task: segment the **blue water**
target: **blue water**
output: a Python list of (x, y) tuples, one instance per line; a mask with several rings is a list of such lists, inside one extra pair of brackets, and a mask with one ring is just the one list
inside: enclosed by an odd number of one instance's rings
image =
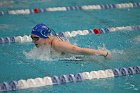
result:
[[(26, 79), (40, 77), (50, 76), (57, 75), (61, 75), (73, 73), (73, 74), (88, 71), (113, 68), (136, 66), (140, 65), (140, 31), (134, 31), (123, 31), (110, 33), (106, 34), (98, 35), (77, 36), (73, 38), (70, 38), (70, 41), (77, 44), (82, 47), (86, 47), (95, 48), (102, 47), (103, 45), (113, 53), (113, 57), (112, 60), (105, 60), (103, 61), (97, 58), (98, 62), (96, 61), (52, 61), (48, 60), (44, 61), (36, 59), (28, 59), (24, 53), (31, 51), (35, 46), (31, 43), (22, 43), (0, 44), (0, 82), (15, 80)], [(136, 8), (116, 9), (101, 10), (79, 11), (55, 12), (49, 12), (37, 14), (25, 15), (8, 15), (0, 16), (0, 37), (4, 37), (29, 35), (33, 26), (38, 23), (44, 23), (55, 30), (57, 32), (61, 32), (77, 30), (106, 27), (112, 27), (132, 25), (140, 25), (140, 7), (135, 7)], [(37, 88), (33, 88), (11, 92), (12, 93), (86, 93), (84, 92), (91, 93), (119, 93), (117, 92), (126, 93), (140, 93), (140, 80), (139, 82), (140, 76), (138, 75), (129, 76), (116, 78), (112, 78), (93, 80), (76, 83), (69, 83), (64, 85), (52, 86), (48, 86)], [(79, 6), (83, 5), (104, 4), (112, 4), (134, 2), (139, 2), (140, 0), (79, 0), (40, 0), (30, 1), (26, 0), (22, 1), (14, 0), (1, 0), (2, 5), (0, 6), (0, 10), (24, 9), (29, 8), (27, 9), (32, 9), (37, 7), (42, 8), (50, 7), (67, 6)]]

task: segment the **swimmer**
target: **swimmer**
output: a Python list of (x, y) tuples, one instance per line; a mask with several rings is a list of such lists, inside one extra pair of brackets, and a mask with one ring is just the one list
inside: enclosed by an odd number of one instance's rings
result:
[(35, 45), (37, 48), (41, 46), (48, 45), (52, 46), (50, 47), (52, 48), (57, 52), (61, 53), (62, 54), (70, 53), (71, 54), (89, 55), (95, 55), (104, 56), (106, 58), (111, 59), (111, 53), (106, 50), (103, 50), (99, 49), (99, 50), (87, 48), (82, 48), (78, 46), (72, 44), (68, 42), (63, 40), (55, 34), (54, 33), (53, 35), (54, 31), (44, 24), (38, 24), (34, 27), (33, 28), (31, 34), (32, 41)]

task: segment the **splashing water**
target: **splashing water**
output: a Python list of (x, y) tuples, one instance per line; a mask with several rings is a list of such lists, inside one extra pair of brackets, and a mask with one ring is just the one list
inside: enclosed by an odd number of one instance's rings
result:
[(140, 42), (140, 35), (136, 37), (133, 39), (138, 42)]
[(32, 49), (32, 50), (28, 52), (24, 52), (24, 53), (26, 57), (26, 58), (31, 59), (38, 59), (43, 61), (46, 60), (50, 60), (51, 58), (51, 53), (50, 55), (51, 48), (48, 46), (42, 46), (38, 48), (36, 48), (36, 47)]
[[(93, 55), (89, 56), (88, 54), (88, 56), (84, 55), (80, 55), (70, 54), (60, 55), (62, 54), (55, 51), (55, 50), (50, 47), (52, 46), (46, 45), (44, 46), (40, 46), (42, 47), (36, 48), (36, 47), (32, 49), (32, 50), (28, 52), (24, 52), (24, 56), (25, 54), (26, 58), (31, 59), (37, 59), (43, 61), (52, 61), (56, 60), (67, 61), (87, 61), (96, 62), (94, 61), (99, 62), (103, 62), (105, 60), (104, 57), (99, 56), (97, 55)], [(101, 49), (106, 50), (105, 46), (104, 48)]]
[[(42, 47), (36, 48), (36, 47), (32, 49), (32, 50), (28, 52), (24, 52), (24, 56), (25, 54), (26, 58), (31, 59), (35, 59), (43, 61), (59, 61), (57, 60), (66, 61), (86, 61), (90, 62), (88, 61), (93, 62), (103, 62), (108, 61), (110, 60), (106, 60), (104, 57), (96, 55), (84, 56), (86, 55), (79, 55), (69, 54), (61, 55), (61, 53), (59, 53), (52, 49), (51, 46), (47, 45), (43, 46), (40, 46)], [(129, 49), (129, 51), (127, 50), (122, 50), (114, 49), (110, 51), (112, 55), (112, 59), (110, 61), (116, 60), (118, 61), (122, 60), (120, 61), (124, 60), (122, 61), (128, 61), (131, 56), (131, 54), (129, 53), (131, 53)], [(101, 49), (109, 51), (110, 50), (108, 50), (104, 47), (100, 48), (102, 47), (99, 48), (98, 46), (98, 49)]]
[(31, 59), (36, 59), (44, 61), (52, 61), (57, 60), (66, 61), (64, 60), (70, 61), (75, 60), (76, 61), (80, 61), (83, 59), (80, 59), (84, 57), (82, 55), (78, 55), (70, 54), (60, 55), (62, 54), (55, 51), (55, 50), (50, 47), (52, 46), (46, 45), (44, 46), (40, 46), (42, 47), (36, 48), (36, 47), (32, 49), (32, 50), (28, 52), (24, 52), (24, 56), (25, 54), (26, 58)]

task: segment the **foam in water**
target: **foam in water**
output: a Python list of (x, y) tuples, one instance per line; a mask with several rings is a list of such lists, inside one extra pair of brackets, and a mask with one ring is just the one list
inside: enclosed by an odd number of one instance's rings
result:
[(112, 52), (113, 58), (111, 59), (119, 62), (121, 61), (126, 62), (128, 61), (129, 63), (129, 61), (132, 60), (140, 59), (139, 54), (140, 56), (139, 48), (131, 49), (133, 48), (128, 48), (124, 50), (113, 49)]
[(126, 57), (125, 58), (126, 54), (124, 50), (112, 49), (114, 50), (111, 50), (113, 57), (112, 55), (112, 60), (120, 61), (124, 60), (124, 61), (128, 59), (125, 59)]
[(121, 50), (116, 49), (112, 50), (112, 53), (115, 54), (121, 55), (125, 54), (124, 50)]
[(80, 61), (83, 59), (80, 59), (84, 57), (81, 55), (76, 55), (76, 56), (72, 54), (61, 55), (61, 54), (52, 49), (49, 45), (44, 45), (46, 46), (42, 46), (38, 48), (36, 48), (36, 47), (32, 49), (32, 50), (28, 52), (24, 52), (24, 56), (25, 54), (26, 58), (31, 59), (38, 59), (44, 61), (48, 60), (46, 61), (56, 60), (67, 61), (65, 60), (70, 61), (75, 60), (76, 61)]
[(134, 41), (139, 42), (140, 42), (140, 35), (136, 37), (135, 36)]
[(0, 24), (0, 29), (8, 29), (9, 27), (9, 25), (5, 24)]
[(44, 60), (42, 61), (46, 60), (50, 60), (51, 58), (50, 50), (51, 50), (49, 46), (42, 46), (38, 48), (36, 48), (36, 47), (31, 50), (32, 51), (26, 52), (24, 53), (27, 58), (30, 59), (35, 59)]
[[(107, 60), (103, 57), (102, 56), (94, 55), (89, 56), (81, 55), (68, 54), (62, 55), (54, 50), (48, 45), (44, 45), (46, 46), (42, 46), (38, 48), (36, 48), (36, 47), (31, 50), (32, 51), (26, 52), (24, 53), (26, 57), (26, 58), (31, 59), (36, 59), (44, 61), (52, 61), (56, 60), (67, 61), (86, 61), (90, 62), (88, 61), (93, 62), (103, 62), (108, 61), (110, 60)], [(112, 59), (110, 61), (113, 60), (118, 60), (116, 61), (122, 60), (126, 61), (128, 60), (129, 52), (127, 53), (123, 50), (114, 49), (110, 51), (112, 55)], [(98, 47), (98, 49), (100, 49), (108, 51), (105, 47), (105, 46), (101, 47)]]

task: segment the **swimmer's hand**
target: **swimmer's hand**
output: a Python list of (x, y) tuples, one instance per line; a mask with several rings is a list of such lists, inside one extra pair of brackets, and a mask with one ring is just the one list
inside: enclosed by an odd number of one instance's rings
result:
[(104, 47), (100, 47), (102, 48), (99, 47), (99, 49), (103, 51), (106, 51), (107, 52), (105, 56), (104, 54), (105, 59), (112, 59), (112, 56), (110, 51)]
[(107, 59), (112, 59), (112, 56), (110, 51), (107, 51), (107, 53), (104, 57)]

